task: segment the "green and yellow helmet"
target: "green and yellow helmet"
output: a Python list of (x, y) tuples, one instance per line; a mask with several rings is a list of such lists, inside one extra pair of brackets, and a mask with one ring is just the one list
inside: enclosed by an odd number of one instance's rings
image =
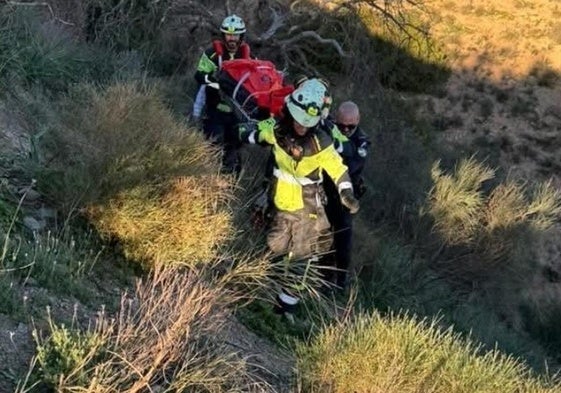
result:
[(238, 16), (234, 14), (226, 17), (221, 24), (220, 31), (225, 34), (240, 35), (244, 34), (246, 31), (246, 27), (244, 21)]
[(288, 110), (296, 122), (306, 127), (314, 127), (320, 121), (325, 104), (326, 97), (328, 97), (326, 86), (316, 78), (307, 80), (298, 85), (300, 86), (284, 99)]

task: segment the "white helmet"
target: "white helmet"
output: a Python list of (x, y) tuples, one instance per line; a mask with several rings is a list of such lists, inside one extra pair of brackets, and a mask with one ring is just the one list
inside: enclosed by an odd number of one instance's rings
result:
[(238, 16), (234, 14), (226, 17), (221, 24), (220, 31), (225, 34), (229, 34), (238, 35), (244, 34), (246, 31), (246, 27), (244, 21)]
[(326, 97), (328, 96), (326, 86), (317, 79), (311, 79), (305, 81), (295, 90), (285, 98), (285, 102), (290, 113), (296, 122), (305, 127), (314, 127), (320, 120)]

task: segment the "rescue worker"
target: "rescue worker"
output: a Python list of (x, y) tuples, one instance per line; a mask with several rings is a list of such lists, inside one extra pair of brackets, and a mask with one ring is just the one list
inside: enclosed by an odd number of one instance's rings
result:
[(203, 53), (198, 64), (195, 78), (199, 85), (199, 89), (193, 108), (193, 117), (197, 122), (201, 116), (204, 108), (205, 113), (202, 124), (204, 133), (207, 138), (212, 140), (223, 148), (223, 172), (239, 174), (241, 169), (240, 144), (237, 138), (237, 132), (236, 128), (238, 121), (231, 106), (220, 96), (220, 86), (217, 79), (217, 73), (220, 69), (223, 61), (237, 59), (247, 59), (251, 57), (249, 45), (244, 42), (246, 27), (244, 22), (238, 15), (230, 15), (225, 18), (220, 26), (221, 40), (215, 40), (210, 48)]
[[(267, 161), (265, 169), (265, 178), (262, 186), (262, 190), (257, 197), (252, 207), (252, 211), (250, 219), (254, 228), (257, 229), (263, 228), (268, 229), (271, 223), (270, 220), (272, 216), (271, 202), (269, 193), (270, 183), (273, 176), (273, 170), (275, 166), (275, 158), (272, 151)], [(328, 90), (328, 83), (325, 79), (318, 77), (310, 77), (304, 74), (300, 74), (295, 77), (293, 84), (295, 88), (299, 87), (306, 81), (313, 79), (319, 81), (322, 85), (316, 83), (317, 89), (323, 90), (324, 99), (321, 106), (320, 119), (321, 127), (325, 129), (335, 128), (334, 123), (325, 123), (332, 103), (332, 99)], [(329, 134), (337, 133), (339, 131), (330, 130)]]
[[(366, 191), (362, 174), (368, 154), (368, 150), (371, 143), (368, 136), (359, 126), (360, 118), (360, 112), (358, 107), (353, 101), (347, 101), (340, 104), (335, 114), (335, 123), (340, 133), (332, 133), (337, 149), (343, 160), (344, 164), (348, 167), (348, 171), (353, 187), (354, 196), (358, 201)], [(328, 179), (323, 184), (327, 197), (326, 213), (331, 224), (334, 235), (333, 249), (334, 253), (332, 255), (335, 260), (336, 269), (333, 273), (332, 281), (340, 288), (345, 288), (348, 283), (348, 272), (351, 267), (352, 233), (353, 216), (347, 207), (341, 204), (336, 185)]]
[[(341, 157), (336, 151), (331, 138), (320, 121), (322, 108), (326, 97), (326, 88), (318, 79), (311, 79), (304, 82), (285, 99), (282, 116), (278, 119), (272, 118), (255, 123), (245, 123), (240, 125), (240, 137), (243, 142), (272, 146), (274, 161), (271, 185), (271, 197), (276, 211), (267, 238), (267, 244), (271, 252), (277, 256), (284, 256), (292, 260), (312, 259), (328, 251), (331, 243), (330, 225), (325, 214), (322, 182), (324, 173), (331, 178), (336, 187), (342, 203), (353, 214), (359, 210), (358, 200), (354, 196), (351, 180)], [(283, 287), (278, 296), (279, 309), (289, 320), (293, 322), (293, 312), (299, 300), (298, 295)]]

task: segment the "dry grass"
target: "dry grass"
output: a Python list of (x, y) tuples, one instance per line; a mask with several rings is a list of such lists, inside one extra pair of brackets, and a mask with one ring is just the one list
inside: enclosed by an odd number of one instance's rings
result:
[[(217, 278), (212, 272), (220, 266), (216, 265), (208, 270), (185, 270), (166, 267), (156, 268), (144, 282), (139, 282), (134, 296), (123, 296), (120, 311), (114, 319), (100, 312), (93, 327), (84, 332), (51, 324), (49, 338), (44, 339), (36, 332), (38, 348), (37, 362), (39, 366), (38, 377), (57, 392), (142, 392), (154, 389), (163, 392), (189, 391), (193, 390), (207, 392), (271, 391), (266, 383), (260, 382), (248, 372), (247, 362), (215, 339), (225, 321), (226, 311), (231, 305), (251, 295), (240, 291), (236, 284), (242, 276), (247, 284), (248, 267), (232, 268)], [(263, 264), (256, 262), (252, 273), (265, 272)], [(20, 388), (20, 392), (29, 391), (29, 386)]]
[(439, 167), (439, 161), (434, 164), (431, 173), (434, 184), (433, 189), (429, 192), (428, 213), (435, 219), (434, 228), (443, 238), (446, 242), (452, 244), (467, 243), (471, 242), (479, 229), (482, 217), (483, 207), (486, 201), (480, 187), (484, 182), (493, 178), (495, 174), (493, 170), (477, 162), (473, 157), (469, 159), (461, 161), (453, 175), (444, 174)]
[(510, 392), (552, 393), (561, 388), (560, 384), (534, 378), (523, 364), (495, 350), (482, 354), (476, 345), (460, 338), (450, 330), (442, 331), (435, 321), (420, 321), (407, 316), (395, 316), (383, 317), (376, 313), (358, 316), (326, 327), (308, 343), (299, 345), (297, 350), (302, 392), (343, 393), (386, 393), (431, 392), (435, 393)]
[(456, 169), (454, 175), (444, 174), (439, 167), (438, 161), (433, 167), (432, 174), (434, 186), (429, 194), (427, 212), (434, 218), (434, 229), (442, 238), (444, 242), (450, 245), (475, 243), (478, 237), (493, 237), (495, 233), (525, 225), (529, 228), (540, 231), (548, 230), (561, 216), (561, 193), (549, 182), (540, 184), (530, 196), (523, 185), (510, 180), (496, 186), (488, 196), (483, 193), (482, 186), (484, 182), (494, 177), (494, 170), (472, 159), (462, 160)]
[[(494, 1), (474, 0), (466, 4), (460, 1), (440, 0), (431, 0), (427, 5), (435, 22), (433, 30), (435, 39), (447, 47), (447, 53), (458, 52), (462, 54), (453, 65), (457, 69), (465, 68), (476, 71), (482, 76), (489, 76), (492, 80), (499, 81), (502, 76), (513, 76), (519, 79), (528, 76), (535, 65), (536, 55), (543, 56), (550, 65), (551, 69), (557, 72), (561, 71), (561, 46), (555, 34), (555, 16), (559, 11), (558, 3), (546, 0), (527, 1)], [(448, 38), (451, 28), (462, 33), (453, 41)], [(488, 53), (488, 57), (480, 56), (484, 49)], [(521, 30), (524, 34), (520, 35)]]

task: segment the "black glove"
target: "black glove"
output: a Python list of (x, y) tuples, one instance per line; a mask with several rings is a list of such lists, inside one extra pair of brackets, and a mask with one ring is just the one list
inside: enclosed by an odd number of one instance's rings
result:
[(351, 188), (348, 188), (344, 189), (340, 192), (340, 196), (342, 205), (348, 208), (351, 214), (355, 214), (358, 212), (359, 208), (360, 207), (359, 202), (355, 197)]
[(367, 188), (362, 177), (359, 177), (353, 184), (354, 194), (357, 199), (360, 199), (367, 192)]

